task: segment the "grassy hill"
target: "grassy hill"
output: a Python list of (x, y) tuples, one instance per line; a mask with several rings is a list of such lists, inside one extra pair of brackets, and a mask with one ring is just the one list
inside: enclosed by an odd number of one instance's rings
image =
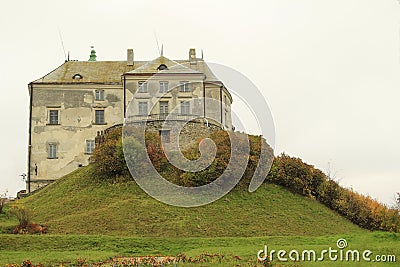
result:
[(205, 206), (194, 208), (182, 208), (170, 206), (157, 201), (149, 196), (132, 181), (123, 183), (96, 182), (91, 178), (93, 174), (92, 165), (80, 169), (66, 176), (33, 195), (20, 201), (26, 208), (34, 213), (33, 221), (49, 226), (50, 234), (100, 234), (139, 237), (240, 237), (267, 236), (311, 236), (332, 235), (365, 232), (363, 230), (317, 201), (295, 194), (280, 186), (271, 184), (264, 184), (255, 193), (250, 193), (242, 189), (235, 189), (227, 195), (214, 203)]
[[(256, 252), (267, 244), (274, 249), (322, 251), (335, 246), (338, 239), (346, 238), (352, 249), (373, 249), (374, 255), (395, 255), (400, 258), (400, 233), (400, 218), (398, 211), (390, 209), (372, 199), (342, 187), (319, 170), (297, 158), (293, 158), (284, 154), (276, 157), (265, 183), (252, 193), (247, 192), (248, 184), (258, 162), (257, 153), (261, 139), (250, 135), (251, 153), (245, 174), (237, 186), (224, 197), (210, 204), (195, 208), (183, 208), (166, 205), (147, 195), (132, 179), (128, 173), (121, 148), (120, 129), (115, 129), (104, 142), (97, 147), (92, 159), (92, 164), (66, 176), (28, 197), (17, 202), (19, 208), (23, 207), (33, 213), (32, 221), (49, 226), (49, 234), (39, 235), (15, 235), (9, 234), (18, 222), (11, 214), (20, 209), (7, 207), (8, 213), (0, 215), (0, 266), (28, 266), (20, 263), (28, 259), (43, 266), (84, 266), (82, 259), (94, 266), (104, 266), (106, 260), (110, 266), (127, 266), (119, 262), (115, 265), (110, 258), (150, 255), (184, 255), (198, 259), (211, 253), (221, 254), (225, 261), (219, 263), (198, 261), (199, 265), (187, 262), (178, 266), (266, 266), (257, 261)], [(153, 137), (149, 155), (160, 171), (175, 183), (185, 186), (198, 186), (218, 176), (229, 159), (225, 157), (230, 146), (223, 135), (217, 133), (214, 140), (219, 145), (212, 172), (203, 171), (195, 174), (184, 173), (169, 166), (165, 157), (160, 151), (159, 140)], [(278, 266), (337, 266), (337, 262), (305, 262), (277, 262)], [(396, 262), (370, 262), (351, 262), (342, 266), (396, 266)], [(198, 157), (197, 146), (186, 151), (189, 157)], [(389, 232), (371, 232), (367, 230), (384, 230)]]

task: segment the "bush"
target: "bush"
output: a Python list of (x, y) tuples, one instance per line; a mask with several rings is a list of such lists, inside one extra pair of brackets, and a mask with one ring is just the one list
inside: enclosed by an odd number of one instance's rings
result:
[(0, 193), (0, 214), (4, 213), (4, 208), (6, 204), (7, 200), (7, 193), (9, 192), (5, 191), (4, 193)]
[[(297, 158), (283, 154), (275, 158), (266, 181), (283, 186), (294, 192), (319, 201), (361, 227), (371, 230), (400, 231), (400, 215), (396, 209), (391, 209), (370, 198), (342, 187), (336, 182), (330, 179), (321, 171)], [(148, 156), (158, 173), (171, 182), (186, 187), (205, 185), (217, 179), (226, 170), (231, 158), (231, 141), (235, 143), (235, 154), (239, 160), (248, 157), (247, 166), (243, 176), (236, 188), (241, 189), (248, 185), (257, 167), (262, 147), (267, 150), (266, 152), (272, 159), (273, 151), (268, 145), (262, 146), (263, 138), (249, 135), (250, 155), (245, 154), (246, 143), (242, 137), (246, 134), (237, 133), (230, 139), (225, 131), (215, 131), (209, 136), (217, 146), (216, 156), (212, 163), (202, 171), (196, 172), (185, 172), (171, 165), (163, 152), (160, 136), (154, 132), (146, 132), (145, 137), (146, 150), (142, 148), (142, 143), (134, 132), (138, 132), (132, 127), (130, 136), (123, 140), (128, 143), (130, 161), (135, 175), (145, 178), (147, 174), (144, 157)], [(109, 130), (104, 141), (96, 148), (91, 160), (95, 166), (94, 173), (97, 178), (116, 182), (122, 176), (126, 180), (132, 179), (126, 166), (122, 146), (121, 128)], [(181, 153), (190, 160), (197, 160), (200, 156), (199, 146), (202, 140), (198, 141)], [(232, 176), (239, 173), (240, 166), (233, 161), (231, 172)], [(146, 155), (139, 151), (147, 151)]]
[(16, 217), (19, 222), (19, 225), (17, 225), (21, 228), (26, 228), (31, 221), (32, 214), (31, 213), (31, 212), (26, 209), (22, 206), (16, 205), (12, 205), (10, 210), (9, 211), (9, 212), (11, 215)]
[(30, 211), (26, 209), (22, 206), (14, 204), (15, 205), (12, 205), (10, 210), (8, 211), (10, 215), (14, 216), (18, 219), (19, 223), (13, 230), (12, 233), (15, 234), (26, 234), (47, 233), (48, 229), (47, 225), (43, 225), (37, 224), (31, 221), (31, 219), (32, 215)]
[(299, 194), (316, 199), (345, 217), (354, 223), (368, 230), (379, 230), (400, 232), (400, 215), (396, 209), (391, 209), (368, 196), (364, 196), (351, 190), (342, 187), (336, 182), (330, 179), (324, 174), (313, 166), (302, 162), (300, 158), (293, 158), (285, 154), (276, 157), (267, 180), (273, 183), (286, 187), (292, 191)]
[(108, 180), (112, 181), (116, 179), (116, 177), (125, 176), (128, 172), (124, 158), (123, 154), (122, 145), (122, 140), (121, 136), (122, 132), (122, 128), (115, 128), (108, 131), (105, 137), (104, 141), (97, 145), (91, 158), (91, 163), (95, 166), (94, 173), (96, 178), (102, 180)]
[[(216, 156), (212, 163), (202, 171), (196, 172), (186, 172), (177, 168), (170, 163), (165, 155), (162, 147), (160, 135), (155, 132), (145, 132), (145, 143), (138, 134), (143, 129), (132, 127), (123, 130), (129, 131), (129, 136), (124, 136), (125, 148), (130, 150), (124, 155), (129, 157), (130, 169), (134, 172), (133, 175), (144, 177), (148, 174), (146, 161), (144, 157), (148, 157), (159, 174), (169, 181), (178, 185), (188, 187), (205, 185), (217, 179), (226, 169), (230, 161), (231, 149), (231, 144), (230, 139), (226, 131), (214, 131), (207, 137), (213, 140), (217, 148)], [(94, 175), (97, 179), (115, 182), (122, 180), (132, 180), (125, 162), (122, 144), (122, 128), (116, 128), (107, 131), (103, 142), (97, 145), (91, 159), (93, 166)], [(248, 184), (257, 167), (259, 157), (261, 150), (261, 141), (265, 144), (264, 149), (268, 149), (268, 155), (273, 159), (273, 154), (272, 150), (260, 136), (252, 136), (241, 133), (236, 133), (232, 136), (235, 147), (235, 154), (239, 160), (245, 160), (245, 157), (249, 157), (244, 175), (244, 179), (240, 180), (239, 186)], [(201, 138), (182, 152), (185, 157), (190, 160), (197, 160), (200, 156), (199, 146), (204, 144)], [(230, 170), (233, 176), (238, 173), (241, 168), (233, 161)], [(246, 146), (245, 138), (249, 138), (250, 150), (250, 155), (247, 155), (244, 150)], [(142, 148), (144, 142), (146, 145), (146, 150)], [(147, 155), (143, 155), (142, 151), (147, 151)], [(205, 162), (208, 162), (209, 158), (204, 158)]]

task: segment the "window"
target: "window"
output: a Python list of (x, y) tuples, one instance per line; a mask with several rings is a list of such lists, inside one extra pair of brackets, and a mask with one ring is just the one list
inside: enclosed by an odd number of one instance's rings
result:
[(147, 92), (147, 82), (143, 81), (139, 81), (141, 82), (138, 82), (138, 86), (139, 86), (138, 92), (145, 93)]
[(90, 154), (92, 154), (94, 150), (95, 145), (95, 141), (93, 140), (86, 140), (86, 149), (85, 153)]
[(187, 81), (181, 81), (180, 84), (180, 91), (183, 92), (187, 92), (191, 91), (189, 89), (189, 82)]
[(104, 110), (95, 110), (95, 124), (105, 124), (104, 114)]
[(83, 76), (79, 74), (76, 74), (71, 78), (76, 79), (82, 79), (83, 77)]
[(60, 124), (59, 123), (59, 110), (57, 110), (51, 109), (53, 110), (49, 110), (49, 124), (54, 125)]
[(57, 145), (52, 143), (53, 144), (49, 144), (48, 147), (48, 158), (53, 159), (57, 158)]
[(103, 101), (104, 99), (104, 90), (95, 90), (95, 100), (98, 101)]
[(170, 141), (170, 130), (161, 130), (159, 131), (161, 138), (161, 140), (164, 142), (169, 143)]
[(165, 70), (169, 68), (164, 64), (160, 64), (162, 65), (158, 65), (160, 66), (156, 69), (161, 70)]
[(139, 115), (147, 116), (148, 114), (148, 103), (146, 102), (139, 102)]
[(168, 82), (166, 81), (160, 81), (160, 93), (164, 93), (168, 92)]
[(168, 101), (161, 101), (159, 102), (160, 108), (160, 114), (164, 114), (162, 115), (168, 114), (169, 110)]
[(190, 114), (190, 102), (186, 101), (187, 102), (181, 102), (181, 113), (182, 115), (186, 115)]

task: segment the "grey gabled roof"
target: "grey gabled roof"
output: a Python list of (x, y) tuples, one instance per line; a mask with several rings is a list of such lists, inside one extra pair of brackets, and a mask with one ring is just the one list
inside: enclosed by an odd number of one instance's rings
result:
[[(113, 84), (122, 82), (121, 77), (124, 73), (131, 74), (157, 73), (159, 65), (164, 64), (168, 67), (168, 70), (162, 70), (163, 73), (197, 74), (205, 74), (205, 80), (211, 82), (218, 82), (219, 80), (212, 72), (205, 62), (201, 59), (198, 59), (195, 65), (190, 64), (189, 60), (171, 60), (163, 56), (161, 56), (151, 61), (135, 61), (133, 66), (128, 66), (126, 61), (67, 61), (54, 70), (42, 77), (32, 82), (34, 84), (47, 83), (51, 84), (74, 83), (94, 83)], [(78, 73), (83, 79), (76, 79), (72, 78)]]
[[(127, 66), (126, 61), (68, 61), (63, 64), (43, 77), (34, 81), (33, 83), (121, 83), (121, 75), (126, 72), (131, 70), (134, 68), (131, 66)], [(82, 75), (82, 79), (72, 79), (77, 74)]]
[[(168, 73), (173, 74), (204, 74), (198, 71), (187, 67), (177, 62), (178, 61), (171, 60), (163, 56), (159, 57), (146, 63), (139, 67), (134, 69), (134, 70), (128, 72), (125, 74), (155, 74), (161, 72), (164, 74)], [(160, 65), (166, 65), (167, 69), (160, 71), (158, 69)]]

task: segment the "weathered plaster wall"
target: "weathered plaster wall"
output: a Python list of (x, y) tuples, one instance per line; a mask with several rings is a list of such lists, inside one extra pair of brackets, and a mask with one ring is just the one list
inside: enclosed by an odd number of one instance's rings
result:
[[(148, 102), (148, 106), (150, 110), (150, 114), (159, 114), (160, 108), (159, 101), (164, 101), (168, 102), (169, 112), (180, 113), (178, 106), (182, 101), (191, 101), (190, 108), (190, 113), (198, 115), (202, 117), (204, 112), (203, 90), (205, 86), (205, 97), (214, 99), (216, 101), (205, 101), (206, 111), (206, 117), (219, 122), (228, 130), (232, 130), (231, 111), (231, 104), (232, 100), (230, 95), (224, 87), (221, 91), (220, 84), (213, 84), (209, 83), (203, 84), (203, 77), (190, 76), (187, 75), (183, 76), (168, 77), (134, 76), (126, 76), (126, 104), (129, 114), (139, 115), (138, 103), (143, 101)], [(136, 93), (138, 89), (138, 85), (140, 81), (148, 81), (148, 93)], [(159, 93), (160, 81), (168, 81), (170, 90), (166, 93)], [(189, 81), (189, 86), (190, 92), (180, 92), (180, 81)], [(222, 117), (220, 102), (222, 98)], [(130, 107), (129, 105), (132, 100), (133, 103)], [(132, 99), (135, 94), (135, 99)], [(225, 117), (225, 111), (227, 114)]]
[[(87, 165), (90, 155), (86, 154), (86, 145), (85, 140), (94, 140), (97, 131), (103, 130), (115, 124), (122, 123), (123, 119), (123, 93), (122, 86), (109, 85), (34, 85), (32, 99), (32, 127), (31, 131), (32, 139), (30, 172), (31, 176), (31, 190), (34, 190), (49, 181), (54, 180), (73, 171), (81, 165)], [(49, 109), (54, 109), (59, 110), (59, 125), (49, 125)], [(105, 124), (99, 125), (95, 125), (95, 109), (104, 109)], [(57, 158), (53, 159), (48, 158), (48, 148), (50, 143), (57, 145)], [(94, 95), (96, 90), (104, 90), (104, 101), (96, 101)]]

